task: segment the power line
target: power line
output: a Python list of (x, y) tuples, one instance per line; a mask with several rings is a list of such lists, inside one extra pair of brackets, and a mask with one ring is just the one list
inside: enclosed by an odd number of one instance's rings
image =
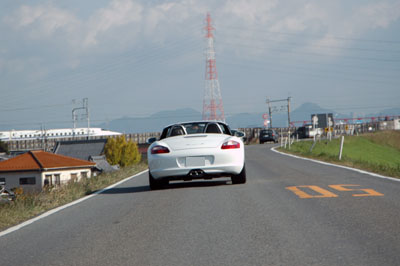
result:
[(326, 38), (339, 40), (350, 41), (355, 41), (368, 43), (379, 43), (396, 44), (400, 44), (400, 41), (390, 40), (367, 39), (359, 38), (355, 38), (340, 36), (327, 35), (313, 34), (301, 32), (302, 33), (293, 33), (278, 31), (273, 31), (264, 29), (260, 29), (260, 27), (266, 28), (265, 27), (265, 25), (259, 25), (258, 24), (259, 28), (251, 28), (249, 27), (243, 28), (232, 26), (224, 26), (226, 25), (219, 27), (222, 28), (224, 32), (226, 28), (230, 28), (234, 30), (235, 31), (239, 31), (241, 30), (247, 32), (251, 31), (268, 33), (269, 34), (274, 34), (281, 35), (294, 36), (304, 38)]
[[(124, 66), (133, 62), (137, 65), (143, 66), (143, 62), (151, 63), (156, 62), (163, 56), (171, 54), (171, 50), (177, 50), (183, 53), (187, 48), (200, 47), (197, 39), (189, 38), (183, 42), (175, 39), (169, 42), (161, 42), (154, 45), (150, 53), (143, 53), (143, 51), (138, 49), (129, 51), (131, 52), (121, 54), (106, 64), (99, 64), (93, 71), (93, 65), (87, 66), (86, 69), (81, 67), (77, 71), (73, 72), (68, 76), (63, 75), (61, 78), (56, 77), (46, 81), (47, 89), (42, 87), (38, 92), (44, 95), (47, 91), (51, 90), (55, 87), (51, 82), (55, 81), (61, 83), (69, 80), (76, 81), (80, 79), (87, 81), (87, 75), (84, 71), (90, 71), (91, 76), (103, 73), (117, 72)], [(26, 91), (38, 90), (38, 86), (33, 87), (25, 88)], [(14, 90), (8, 90), (10, 94)], [(190, 27), (194, 29), (194, 26)], [(146, 47), (147, 50), (150, 47)]]
[[(348, 106), (327, 106), (321, 107), (317, 109), (310, 109), (310, 111), (318, 111), (322, 108), (323, 109), (334, 109), (334, 111), (343, 110), (351, 111), (352, 110), (368, 110), (396, 108), (400, 108), (399, 106), (389, 105), (350, 105)], [(127, 119), (134, 119), (151, 120), (171, 118), (184, 118), (186, 117), (191, 118), (195, 114), (187, 114), (183, 113), (171, 115), (160, 115), (154, 116), (154, 114), (148, 113), (149, 114), (144, 114), (140, 117), (130, 117)], [(40, 123), (48, 124), (55, 123), (62, 124), (66, 123), (71, 124), (71, 120), (53, 120), (45, 121), (42, 120), (35, 122), (32, 121), (28, 122), (0, 121), (4, 125), (15, 125), (42, 124)], [(111, 120), (116, 120), (121, 119), (127, 114), (122, 114), (118, 115), (116, 114), (112, 116), (115, 118), (101, 119), (91, 119), (91, 122), (107, 122)], [(226, 115), (231, 116), (242, 114), (247, 114), (252, 115), (261, 113), (259, 112), (227, 112)], [(226, 107), (231, 107), (240, 108), (242, 105), (239, 103), (233, 103), (230, 101), (225, 104)], [(198, 113), (200, 119), (202, 113)], [(298, 107), (292, 111), (295, 112), (298, 108)], [(260, 102), (260, 104), (264, 104), (264, 102)], [(260, 112), (265, 112), (264, 110)]]
[(318, 73), (325, 73), (330, 76), (329, 74), (338, 74), (345, 77), (350, 76), (353, 78), (359, 76), (371, 78), (371, 77), (384, 78), (383, 82), (394, 81), (392, 82), (396, 82), (400, 79), (394, 72), (393, 75), (384, 75), (374, 72), (366, 72), (362, 70), (354, 69), (350, 72), (341, 69), (331, 68), (326, 68), (322, 65), (317, 64), (316, 66), (310, 66), (310, 67), (306, 64), (299, 65), (293, 64), (288, 64), (281, 62), (273, 62), (257, 61), (259, 60), (248, 62), (250, 61), (237, 61), (235, 62), (225, 58), (226, 57), (222, 57), (222, 62), (226, 62), (227, 64), (247, 66), (251, 69), (253, 67), (262, 68), (266, 67), (267, 68), (273, 68), (278, 70), (281, 69), (285, 69), (282, 71), (287, 71), (287, 69), (291, 69), (305, 71), (311, 71), (313, 74)]
[[(36, 95), (40, 95), (44, 96), (49, 91), (54, 89), (53, 82), (57, 82), (60, 84), (65, 84), (67, 81), (70, 87), (73, 83), (78, 84), (83, 84), (95, 80), (98, 82), (102, 80), (109, 80), (109, 78), (106, 74), (115, 73), (119, 75), (128, 75), (125, 73), (121, 73), (120, 69), (127, 65), (116, 61), (114, 65), (110, 64), (104, 65), (102, 69), (99, 69), (83, 75), (84, 71), (79, 70), (76, 75), (74, 73), (68, 77), (63, 77), (60, 79), (53, 79), (47, 82), (43, 85), (37, 85), (34, 87), (29, 88), (30, 91), (36, 91)], [(193, 48), (200, 49), (200, 44), (196, 43), (196, 46), (186, 46), (186, 49), (179, 49), (174, 52), (164, 53), (157, 49), (158, 54), (154, 54), (150, 55), (142, 54), (135, 62), (136, 64), (131, 67), (131, 71), (130, 76), (138, 70), (143, 70), (145, 66), (150, 66), (155, 64), (152, 63), (158, 62), (158, 63), (169, 60), (169, 56), (170, 57), (183, 54), (181, 53), (187, 51), (192, 51)], [(10, 98), (8, 98), (6, 102), (10, 102)], [(55, 87), (61, 87), (59, 85)], [(22, 97), (19, 94), (18, 97)], [(26, 87), (25, 90), (28, 90)]]
[[(268, 69), (268, 71), (273, 72), (285, 74), (294, 75), (300, 76), (304, 78), (304, 76), (321, 79), (332, 78), (336, 78), (339, 76), (330, 75), (323, 75), (314, 73), (303, 73), (291, 71), (289, 71), (286, 69), (280, 69), (274, 66), (255, 64), (254, 63), (250, 64), (246, 64), (234, 62), (230, 62), (221, 58), (223, 59), (220, 59), (219, 63), (225, 65), (234, 65), (244, 67), (247, 69), (251, 69), (259, 71), (264, 71), (262, 70)], [(392, 85), (396, 85), (398, 81), (388, 82), (390, 81), (381, 80), (361, 79), (351, 78), (340, 76), (339, 77), (343, 80), (367, 83), (375, 83), (380, 84), (384, 83)]]
[(67, 104), (62, 104), (44, 105), (28, 107), (15, 108), (5, 109), (0, 109), (1, 112), (21, 111), (30, 110), (41, 109), (46, 108), (50, 108), (64, 106), (68, 106), (72, 104), (71, 103)]
[[(338, 55), (333, 54), (323, 53), (299, 51), (295, 51), (286, 49), (269, 48), (264, 46), (249, 45), (236, 43), (234, 47), (242, 47), (260, 50), (262, 51), (275, 52), (289, 54), (307, 55), (318, 56), (324, 56), (335, 57)], [(396, 62), (394, 63), (400, 62), (400, 59), (391, 59), (383, 58), (369, 57), (365, 57), (349, 56), (347, 55), (340, 58), (348, 60), (349, 59), (350, 59), (366, 61), (374, 61), (391, 63)], [(226, 45), (232, 48), (233, 47), (232, 45), (227, 43)]]
[[(252, 43), (257, 42), (269, 43), (270, 42), (276, 43), (280, 45), (284, 44), (285, 45), (300, 47), (304, 46), (311, 47), (320, 48), (324, 48), (340, 50), (351, 50), (358, 51), (375, 52), (400, 53), (400, 50), (376, 49), (365, 48), (355, 47), (348, 47), (338, 46), (314, 44), (305, 42), (295, 42), (283, 40), (267, 38), (262, 38), (264, 37), (258, 38), (261, 36), (257, 36), (257, 38), (249, 38), (249, 36), (246, 36), (245, 40), (247, 41), (251, 41)], [(229, 39), (231, 38), (243, 40), (243, 36), (231, 35), (225, 33), (221, 36), (225, 36), (227, 37), (223, 39)]]

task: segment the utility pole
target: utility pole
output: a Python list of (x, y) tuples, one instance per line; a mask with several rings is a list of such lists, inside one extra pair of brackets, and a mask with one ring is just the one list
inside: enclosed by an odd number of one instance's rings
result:
[(73, 129), (77, 128), (76, 127), (76, 123), (78, 119), (78, 115), (76, 113), (77, 110), (82, 110), (82, 109), (86, 111), (86, 114), (83, 115), (86, 116), (87, 122), (87, 129), (88, 127), (87, 133), (89, 138), (90, 130), (90, 122), (89, 111), (88, 102), (88, 98), (84, 98), (82, 101), (82, 107), (74, 108), (73, 107), (72, 113), (73, 125)]
[(287, 103), (288, 117), (288, 126), (290, 130), (290, 101), (291, 97), (288, 97), (287, 99), (288, 105)]
[(87, 123), (87, 128), (88, 140), (90, 136), (90, 122), (89, 111), (88, 102), (88, 98), (85, 98), (84, 101), (84, 103), (86, 99), (86, 106), (85, 104), (86, 109)]
[(46, 151), (44, 144), (45, 134), (46, 134), (45, 131), (43, 123), (41, 123), (41, 146), (44, 151)]
[[(287, 102), (287, 106), (288, 118), (288, 127), (290, 130), (290, 122), (291, 124), (290, 115), (290, 101), (292, 97), (288, 97), (287, 99), (273, 100), (269, 100), (271, 99), (267, 98), (266, 102), (268, 105), (270, 120), (270, 125), (272, 128), (272, 111), (273, 111), (271, 107), (271, 103), (278, 102)], [(285, 108), (284, 104), (281, 108)], [(275, 110), (276, 112), (276, 109)]]
[(270, 128), (272, 128), (272, 112), (270, 103), (270, 99), (268, 98), (267, 97), (267, 101), (269, 113), (270, 124)]

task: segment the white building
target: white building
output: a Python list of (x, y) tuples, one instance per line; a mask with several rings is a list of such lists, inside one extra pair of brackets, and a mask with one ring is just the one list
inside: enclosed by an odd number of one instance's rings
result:
[(81, 179), (90, 177), (95, 163), (88, 161), (41, 151), (30, 151), (8, 160), (0, 162), (0, 182), (5, 182), (5, 188), (10, 189), (19, 187), (28, 192), (41, 191), (43, 187), (47, 185), (58, 186), (73, 180), (77, 181)]

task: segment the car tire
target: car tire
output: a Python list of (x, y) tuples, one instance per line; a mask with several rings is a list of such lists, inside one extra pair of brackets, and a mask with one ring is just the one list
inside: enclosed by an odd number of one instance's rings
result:
[(260, 144), (264, 144), (264, 142), (262, 141), (260, 141)]
[(163, 186), (164, 186), (168, 184), (168, 180), (156, 180), (151, 174), (149, 170), (149, 185), (151, 190), (155, 190), (163, 188)]
[(233, 175), (231, 176), (232, 184), (242, 184), (246, 183), (246, 171), (245, 166), (244, 164), (242, 171), (237, 175)]

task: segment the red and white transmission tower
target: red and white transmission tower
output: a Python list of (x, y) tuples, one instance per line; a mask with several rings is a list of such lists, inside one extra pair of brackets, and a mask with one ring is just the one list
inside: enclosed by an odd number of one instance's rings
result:
[(210, 14), (207, 14), (206, 21), (207, 24), (205, 28), (207, 33), (205, 37), (207, 41), (206, 56), (205, 90), (204, 92), (203, 107), (203, 111), (202, 116), (203, 120), (212, 120), (225, 121), (222, 99), (219, 84), (216, 66), (215, 52), (214, 47), (214, 41), (213, 30), (216, 30), (212, 25), (211, 17)]

